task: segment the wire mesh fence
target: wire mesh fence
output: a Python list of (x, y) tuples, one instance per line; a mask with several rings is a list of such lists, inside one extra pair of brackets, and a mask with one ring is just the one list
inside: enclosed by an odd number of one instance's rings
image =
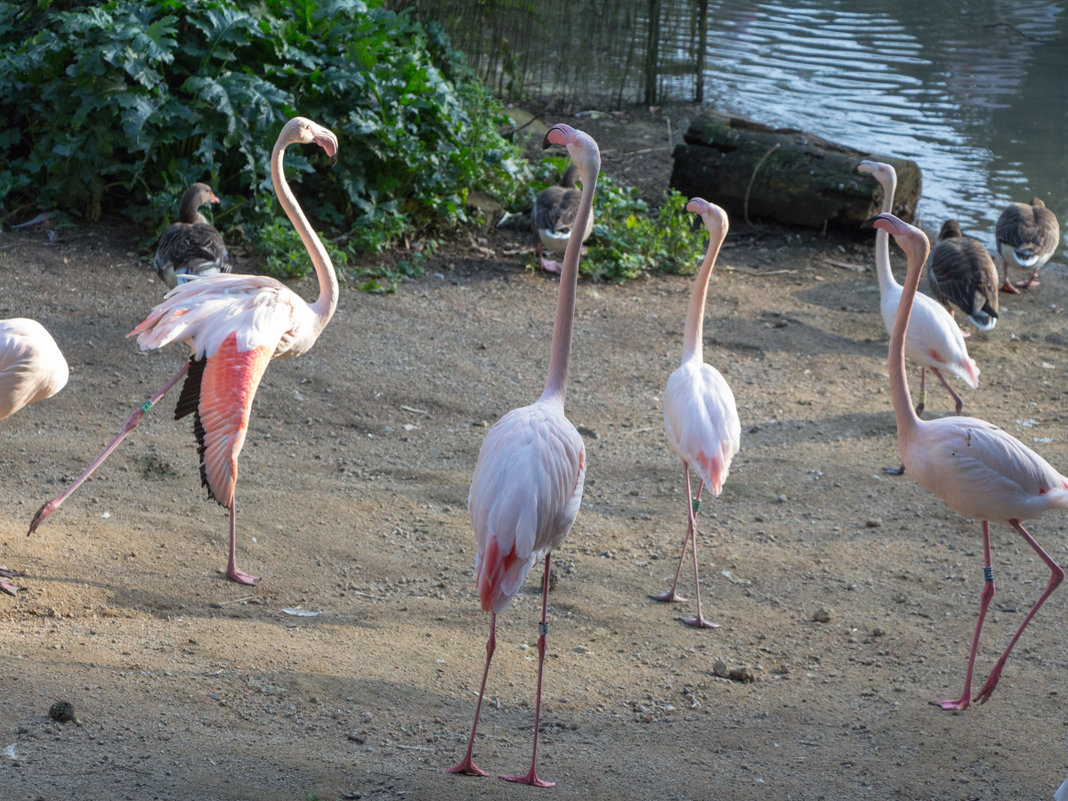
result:
[(707, 0), (511, 0), (393, 0), (394, 9), (410, 9), (420, 20), (439, 22), (449, 34), (454, 46), (463, 51), (479, 77), (503, 99), (517, 102), (534, 100), (556, 111), (575, 111), (587, 105), (615, 108), (637, 103), (652, 105), (668, 101), (702, 101), (702, 77), (706, 22), (710, 4)]

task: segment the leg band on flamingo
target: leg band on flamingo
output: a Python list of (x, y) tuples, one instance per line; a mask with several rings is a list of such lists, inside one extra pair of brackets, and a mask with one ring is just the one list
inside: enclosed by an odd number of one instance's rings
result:
[(992, 566), (984, 566), (984, 578), (986, 582), (993, 582), (994, 580), (993, 570)]
[(700, 498), (692, 498), (692, 508), (695, 515), (700, 509)]
[(549, 629), (549, 624), (547, 621), (539, 623), (539, 632), (540, 636), (547, 636)]

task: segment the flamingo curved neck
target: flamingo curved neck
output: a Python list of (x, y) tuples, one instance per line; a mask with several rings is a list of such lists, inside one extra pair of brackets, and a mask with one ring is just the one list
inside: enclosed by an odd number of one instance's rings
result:
[(902, 443), (908, 440), (920, 422), (912, 403), (907, 382), (904, 351), (905, 338), (914, 300), (917, 292), (922, 268), (927, 258), (928, 246), (918, 261), (913, 251), (908, 253), (907, 273), (896, 314), (895, 321), (890, 340), (888, 362), (888, 371), (892, 403), (898, 430), (899, 450), (903, 450)]
[[(880, 229), (876, 231), (875, 253), (877, 278), (881, 295), (898, 286), (897, 282), (894, 277), (890, 265), (890, 258), (889, 233)], [(889, 181), (889, 185), (883, 184), (884, 194), (881, 209), (881, 213), (893, 213), (893, 201), (896, 190), (896, 175), (893, 180)]]
[(331, 261), (319, 238), (312, 228), (295, 198), (285, 178), (284, 171), (284, 152), (290, 141), (278, 141), (273, 150), (271, 160), (271, 170), (273, 183), (276, 195), (284, 211), (298, 233), (312, 261), (319, 282), (319, 298), (309, 306), (318, 319), (316, 334), (320, 333), (329, 321), (336, 310), (339, 294), (339, 287), (336, 275)]
[(581, 166), (581, 196), (578, 210), (562, 263), (548, 374), (541, 399), (546, 401), (557, 397), (562, 405), (566, 392), (577, 286), (579, 260), (583, 236), (591, 218), (593, 198), (599, 169), (599, 157), (593, 157), (589, 163)]
[(695, 282), (688, 308), (683, 337), (682, 363), (693, 359), (703, 362), (703, 325), (707, 291), (714, 265), (726, 234), (722, 227), (718, 227), (716, 231), (709, 231), (710, 237), (708, 248)]

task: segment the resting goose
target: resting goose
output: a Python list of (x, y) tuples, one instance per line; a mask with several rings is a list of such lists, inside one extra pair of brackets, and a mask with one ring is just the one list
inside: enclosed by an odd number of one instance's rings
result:
[(173, 224), (165, 230), (159, 242), (154, 261), (154, 266), (159, 276), (170, 288), (174, 288), (178, 283), (200, 275), (231, 272), (231, 262), (226, 246), (218, 230), (200, 213), (199, 208), (209, 203), (218, 203), (219, 199), (208, 185), (199, 182), (191, 185), (184, 194), (180, 203), (179, 222)]
[[(1059, 244), (1060, 234), (1058, 221), (1055, 215), (1040, 198), (1034, 198), (1030, 204), (1013, 203), (1002, 212), (996, 224), (996, 234), (997, 248), (1002, 257), (1004, 268), (1004, 280), (1002, 290), (1015, 294), (1019, 291), (1017, 287), (1028, 287), (1039, 284), (1036, 277), (1040, 269), (1051, 257)], [(1009, 263), (1020, 269), (1032, 269), (1031, 275), (1027, 280), (1013, 284), (1009, 279)]]
[[(536, 250), (541, 268), (547, 272), (560, 273), (560, 263), (544, 255), (545, 250), (560, 255), (565, 251), (576, 216), (581, 195), (580, 189), (576, 187), (577, 170), (572, 163), (567, 169), (557, 184), (545, 188), (536, 196), (533, 207), (529, 213), (529, 224), (537, 238)], [(526, 222), (528, 215), (524, 213), (507, 213), (496, 227), (515, 227), (517, 223)], [(592, 213), (582, 237), (583, 243), (593, 230), (593, 218)]]
[(976, 237), (963, 235), (958, 220), (950, 219), (943, 224), (937, 244), (932, 248), (927, 264), (929, 285), (935, 297), (949, 309), (951, 303), (959, 307), (974, 325), (981, 330), (988, 331), (996, 326), (998, 314), (998, 282), (997, 271), (989, 252)]

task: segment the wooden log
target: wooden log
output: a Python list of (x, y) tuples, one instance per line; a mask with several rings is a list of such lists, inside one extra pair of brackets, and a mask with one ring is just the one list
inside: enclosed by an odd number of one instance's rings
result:
[(887, 162), (896, 168), (898, 183), (893, 213), (907, 221), (913, 222), (922, 182), (921, 170), (914, 161), (858, 151), (797, 130), (775, 129), (754, 122), (708, 110), (697, 116), (691, 123), (682, 145), (675, 147), (671, 185), (687, 197), (700, 196), (723, 207), (736, 222), (762, 220), (829, 231), (848, 236), (871, 236), (859, 224), (881, 210), (882, 188), (870, 175), (856, 172), (857, 163), (865, 159)]

